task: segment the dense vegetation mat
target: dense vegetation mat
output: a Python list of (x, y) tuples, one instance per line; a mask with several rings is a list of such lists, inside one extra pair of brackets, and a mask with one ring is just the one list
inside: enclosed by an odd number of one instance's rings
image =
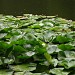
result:
[(24, 14), (23, 16), (19, 16), (15, 17), (11, 16), (6, 16), (0, 15), (0, 75), (75, 75), (75, 22), (71, 20), (68, 20), (60, 18), (56, 16), (44, 16), (40, 15)]

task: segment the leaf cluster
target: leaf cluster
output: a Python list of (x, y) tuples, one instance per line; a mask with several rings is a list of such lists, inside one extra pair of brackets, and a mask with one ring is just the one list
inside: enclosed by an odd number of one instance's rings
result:
[(55, 16), (45, 16), (39, 15), (25, 14), (22, 16), (18, 16), (16, 17), (7, 15), (7, 16), (0, 15), (0, 70), (0, 75), (74, 75), (75, 73), (75, 38), (75, 22), (70, 20), (63, 19), (59, 17)]

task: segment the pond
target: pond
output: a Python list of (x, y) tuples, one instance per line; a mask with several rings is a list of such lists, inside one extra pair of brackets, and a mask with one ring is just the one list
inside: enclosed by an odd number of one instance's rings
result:
[(63, 18), (75, 20), (75, 0), (0, 0), (0, 14), (7, 14), (10, 15), (8, 14), (13, 15), (17, 16), (15, 15), (29, 14), (29, 13), (33, 14), (37, 14), (50, 15), (58, 15), (59, 17), (63, 17)]

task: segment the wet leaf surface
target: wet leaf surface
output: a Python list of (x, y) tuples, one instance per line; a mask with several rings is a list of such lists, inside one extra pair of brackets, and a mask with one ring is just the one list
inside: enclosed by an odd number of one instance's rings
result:
[(7, 15), (5, 16), (1, 15), (0, 18), (0, 75), (72, 75), (70, 74), (74, 75), (75, 73), (75, 54), (75, 22), (71, 20), (67, 20), (59, 17), (57, 16), (45, 16), (39, 15), (25, 14), (22, 16), (18, 16), (16, 17)]

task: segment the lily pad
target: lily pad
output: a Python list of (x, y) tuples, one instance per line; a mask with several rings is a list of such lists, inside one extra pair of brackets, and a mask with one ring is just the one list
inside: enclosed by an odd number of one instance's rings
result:
[(11, 68), (12, 70), (17, 71), (32, 71), (36, 69), (36, 64), (34, 63), (29, 63), (31, 64), (26, 64), (16, 65), (12, 65)]

